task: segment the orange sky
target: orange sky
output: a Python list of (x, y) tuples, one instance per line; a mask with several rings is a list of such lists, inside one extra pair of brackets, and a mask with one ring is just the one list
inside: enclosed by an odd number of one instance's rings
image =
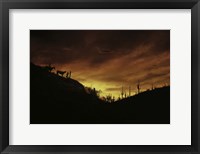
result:
[(30, 46), (31, 58), (31, 62), (32, 62), (38, 65), (46, 65), (51, 64), (56, 67), (57, 70), (70, 71), (72, 72), (72, 78), (77, 80), (86, 86), (94, 88), (102, 91), (101, 96), (111, 95), (116, 97), (120, 96), (122, 87), (128, 96), (128, 89), (131, 88), (131, 95), (135, 94), (137, 90), (137, 83), (140, 82), (141, 88), (143, 90), (151, 89), (152, 85), (159, 87), (170, 83), (170, 31), (166, 30), (119, 30), (83, 30), (47, 31), (31, 30), (30, 34), (31, 48)]

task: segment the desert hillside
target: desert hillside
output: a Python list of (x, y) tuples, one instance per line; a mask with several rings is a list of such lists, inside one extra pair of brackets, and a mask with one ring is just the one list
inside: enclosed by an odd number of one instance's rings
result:
[(137, 95), (126, 98), (110, 103), (106, 102), (102, 100), (94, 93), (88, 93), (85, 87), (79, 82), (71, 78), (66, 78), (58, 75), (54, 73), (51, 73), (42, 68), (31, 63), (30, 68), (30, 89), (31, 87), (30, 95), (30, 99), (31, 123), (34, 124), (91, 124), (97, 123), (98, 124), (155, 124), (170, 123), (169, 119), (170, 113), (170, 87), (157, 88), (153, 90), (140, 93)]

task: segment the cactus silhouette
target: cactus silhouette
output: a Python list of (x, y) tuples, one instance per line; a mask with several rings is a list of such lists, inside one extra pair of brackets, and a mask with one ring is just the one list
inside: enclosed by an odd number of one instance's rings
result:
[(122, 87), (121, 94), (123, 100), (124, 93), (123, 86)]
[(154, 89), (154, 84), (152, 83), (151, 91), (152, 90)]
[(138, 81), (137, 85), (138, 95), (140, 92), (140, 87), (141, 89), (140, 85), (140, 82)]
[(69, 78), (71, 78), (71, 70), (69, 73)]

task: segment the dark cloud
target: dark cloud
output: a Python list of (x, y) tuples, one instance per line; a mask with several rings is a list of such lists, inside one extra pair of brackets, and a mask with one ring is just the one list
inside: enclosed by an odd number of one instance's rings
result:
[[(151, 31), (143, 30), (84, 30), (86, 31), (78, 30), (30, 30), (31, 57), (31, 61), (40, 61), (40, 63), (58, 63), (56, 64), (70, 63), (78, 59), (82, 60), (86, 59), (90, 61), (92, 65), (99, 64), (119, 56), (128, 54), (135, 51), (138, 47), (145, 46), (149, 46), (150, 52), (143, 53), (139, 56), (147, 56), (152, 53), (160, 52), (164, 52), (169, 50), (169, 40), (170, 34), (168, 30), (164, 31), (160, 31), (150, 30)], [(69, 49), (66, 53), (64, 49)]]
[(141, 81), (149, 80), (162, 77), (165, 76), (166, 76), (170, 73), (168, 72), (164, 73), (166, 72), (162, 73), (164, 72), (160, 73), (149, 73), (144, 76), (145, 77), (140, 78)]
[(110, 88), (106, 88), (106, 91), (121, 91), (122, 89), (122, 87), (114, 87)]

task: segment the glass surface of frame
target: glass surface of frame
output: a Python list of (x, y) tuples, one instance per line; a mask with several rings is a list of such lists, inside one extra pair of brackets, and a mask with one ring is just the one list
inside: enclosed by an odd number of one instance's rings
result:
[[(197, 53), (199, 45), (199, 35), (198, 26), (199, 20), (198, 16), (199, 6), (199, 1), (187, 1), (181, 2), (175, 1), (173, 4), (171, 1), (161, 2), (140, 2), (132, 1), (122, 2), (118, 1), (117, 3), (111, 2), (106, 2), (100, 1), (96, 3), (94, 2), (75, 2), (77, 3), (69, 2), (50, 2), (46, 1), (40, 2), (31, 2), (33, 3), (22, 1), (17, 3), (9, 1), (1, 1), (1, 10), (2, 12), (1, 21), (2, 30), (1, 28), (2, 39), (1, 43), (2, 53), (1, 81), (2, 85), (1, 94), (2, 98), (1, 103), (2, 110), (1, 115), (1, 152), (3, 149), (5, 153), (26, 152), (48, 152), (52, 151), (57, 152), (59, 151), (64, 152), (68, 151), (95, 152), (126, 152), (141, 152), (145, 153), (150, 152), (161, 152), (159, 153), (168, 152), (190, 152), (194, 152), (199, 153), (199, 149), (198, 124), (199, 124), (198, 117), (198, 112), (199, 108), (198, 103), (198, 64), (198, 60), (199, 58)], [(87, 8), (94, 8), (92, 9), (107, 8), (133, 9), (140, 8), (144, 9), (151, 8), (155, 8), (159, 9), (168, 8), (170, 9), (175, 8), (182, 9), (186, 8), (191, 9), (192, 13), (192, 145), (190, 146), (127, 146), (89, 146), (64, 146), (60, 147), (52, 146), (9, 146), (9, 127), (8, 112), (9, 107), (8, 103), (9, 99), (9, 60), (8, 62), (9, 54), (9, 44), (8, 40), (9, 34), (8, 26), (9, 24), (9, 20), (8, 16), (10, 8), (15, 8), (38, 9), (50, 9), (68, 8), (72, 9)], [(140, 90), (140, 86), (135, 86), (139, 88)]]

